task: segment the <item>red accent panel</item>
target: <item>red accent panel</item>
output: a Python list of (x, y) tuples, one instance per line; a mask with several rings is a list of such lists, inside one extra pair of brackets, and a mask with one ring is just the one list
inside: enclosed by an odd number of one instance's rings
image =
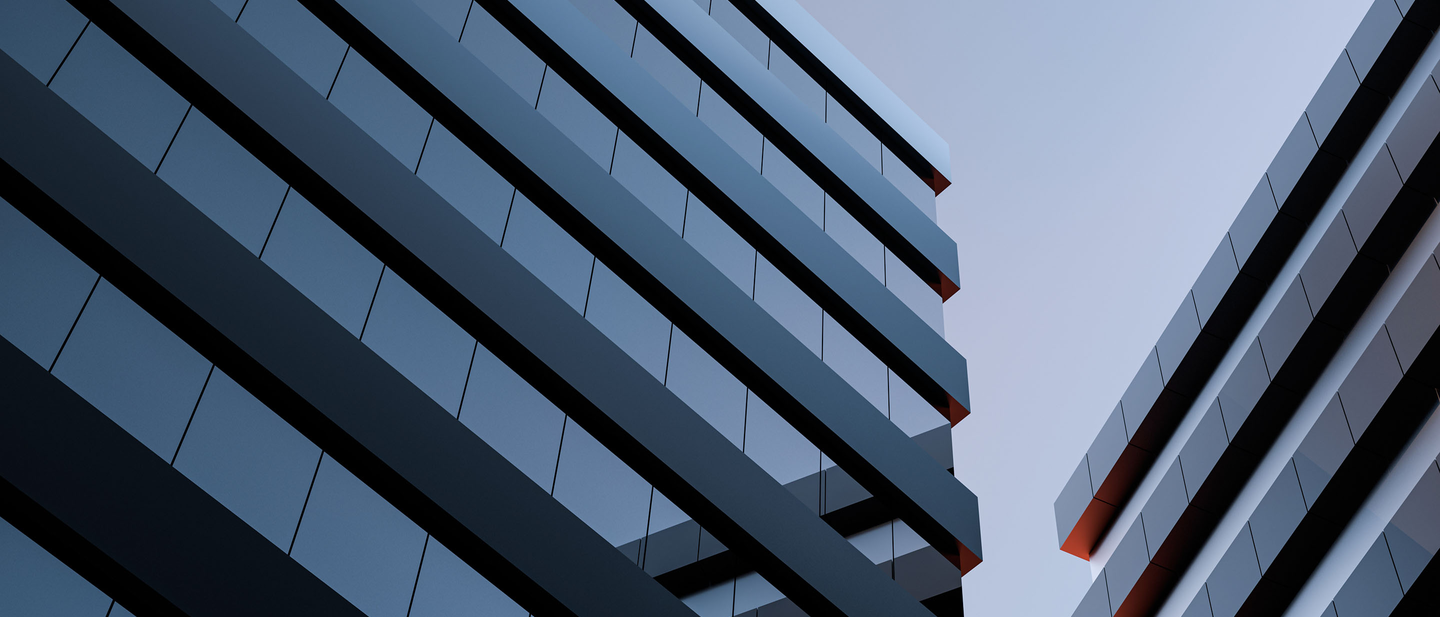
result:
[(931, 176), (927, 184), (933, 189), (935, 195), (937, 196), (951, 185), (951, 181), (932, 166)]
[(943, 273), (938, 273), (939, 281), (930, 285), (935, 292), (942, 298), (942, 302), (946, 301), (956, 293), (960, 289), (959, 285), (950, 279)]
[(958, 554), (954, 555), (945, 555), (948, 560), (958, 568), (963, 576), (982, 562), (982, 559), (975, 555), (972, 551), (962, 544), (957, 541), (957, 546), (959, 550)]
[(937, 407), (937, 410), (949, 420), (952, 428), (969, 415), (970, 411), (953, 397), (947, 394), (947, 407)]
[(1093, 498), (1061, 547), (1062, 551), (1089, 561), (1097, 541), (1110, 525), (1117, 512), (1117, 507)]

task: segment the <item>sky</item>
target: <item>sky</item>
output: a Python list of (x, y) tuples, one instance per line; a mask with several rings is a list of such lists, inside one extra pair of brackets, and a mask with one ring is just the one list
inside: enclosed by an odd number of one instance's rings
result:
[(956, 475), (980, 497), (984, 562), (964, 578), (967, 616), (1069, 616), (1093, 580), (1089, 563), (1059, 551), (1053, 509), (1056, 497), (1372, 2), (1368, 0), (1211, 0), (1199, 2), (1029, 0), (798, 0), (809, 12), (951, 144), (953, 186), (939, 197), (939, 222), (958, 244), (963, 288), (945, 305), (946, 337), (968, 360), (973, 414), (955, 428)]

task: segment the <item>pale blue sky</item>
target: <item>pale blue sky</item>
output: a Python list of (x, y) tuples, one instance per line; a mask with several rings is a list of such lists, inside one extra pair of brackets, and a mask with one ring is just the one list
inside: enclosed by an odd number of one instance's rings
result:
[(951, 144), (955, 184), (939, 199), (940, 223), (959, 243), (963, 290), (946, 304), (947, 337), (969, 360), (973, 414), (956, 428), (957, 474), (980, 498), (986, 562), (965, 578), (966, 615), (1068, 617), (1092, 580), (1089, 563), (1059, 552), (1051, 504), (1360, 20), (1370, 0), (1210, 0), (1206, 2), (937, 0), (799, 0), (812, 14)]

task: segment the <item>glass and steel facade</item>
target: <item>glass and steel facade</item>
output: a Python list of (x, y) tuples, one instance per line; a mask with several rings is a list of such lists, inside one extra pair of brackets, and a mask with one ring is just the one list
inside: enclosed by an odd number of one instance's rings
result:
[(962, 575), (982, 559), (976, 497), (953, 477), (950, 429), (970, 412), (965, 361), (944, 339), (940, 306), (959, 286), (956, 246), (936, 225), (935, 195), (950, 183), (945, 144), (791, 0), (6, 0), (0, 7), (0, 407), (0, 614), (115, 617), (127, 614), (546, 615), (960, 615)]
[(1091, 562), (1096, 579), (1073, 613), (1075, 617), (1112, 616), (1232, 617), (1242, 615), (1357, 617), (1433, 614), (1440, 602), (1432, 558), (1440, 547), (1440, 481), (1434, 461), (1440, 453), (1440, 420), (1435, 419), (1440, 370), (1440, 224), (1434, 212), (1440, 186), (1440, 46), (1432, 36), (1440, 21), (1440, 2), (1376, 0), (1054, 504), (1061, 549)]

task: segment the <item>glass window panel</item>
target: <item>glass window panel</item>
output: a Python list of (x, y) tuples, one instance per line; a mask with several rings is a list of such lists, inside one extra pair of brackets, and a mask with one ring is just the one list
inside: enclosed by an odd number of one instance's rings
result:
[(493, 355), (482, 345), (476, 349), (466, 397), (459, 416), (459, 420), (498, 452), (548, 492), (552, 489), (565, 416), (548, 400)]
[(237, 23), (322, 95), (328, 95), (347, 50), (347, 45), (297, 0), (248, 0)]
[(758, 465), (764, 469), (781, 484), (788, 484), (820, 471), (820, 451), (767, 405), (752, 393), (748, 394), (744, 450)]
[(524, 617), (528, 614), (521, 607), (432, 537), (427, 541), (423, 561), (416, 585), (409, 617)]
[(1435, 516), (1440, 510), (1440, 468), (1431, 465), (1394, 516), (1385, 533), (1403, 585), (1407, 591), (1440, 548), (1440, 517)]
[(881, 146), (878, 139), (835, 99), (827, 94), (826, 105), (826, 122), (877, 170), (881, 169)]
[(1261, 574), (1259, 570), (1251, 532), (1248, 525), (1243, 528), (1222, 557), (1207, 581), (1207, 587), (1215, 617), (1233, 617), (1260, 579)]
[(8, 203), (0, 199), (0, 335), (47, 369), (51, 367), (63, 342), (98, 278), (97, 274)]
[(1334, 602), (1340, 617), (1348, 617), (1388, 615), (1403, 596), (1385, 536), (1383, 532), (1372, 545), (1335, 597)]
[(493, 240), (499, 244), (509, 214), (514, 192), (513, 187), (438, 121), (431, 130), (416, 174)]
[(824, 194), (820, 187), (783, 154), (769, 141), (765, 139), (762, 160), (762, 174), (784, 195), (821, 227), (824, 223)]
[(588, 17), (610, 38), (628, 54), (631, 51), (637, 26), (636, 20), (613, 0), (571, 0), (572, 4)]
[(120, 145), (149, 169), (154, 170), (160, 162), (189, 106), (187, 102), (101, 30), (93, 27), (87, 29), (51, 83), (52, 90)]
[(701, 528), (658, 491), (652, 490), (650, 519), (643, 548), (644, 554), (642, 564), (648, 574), (656, 575), (672, 571), (698, 561), (699, 555)]
[(825, 116), (826, 92), (809, 74), (771, 41), (769, 48), (769, 70), (796, 95), (805, 106), (815, 113), (816, 117), (823, 120)]
[(321, 453), (320, 449), (217, 368), (211, 376), (177, 456), (175, 466), (192, 481), (283, 550), (288, 551)]
[(894, 155), (889, 149), (882, 146), (882, 174), (914, 204), (932, 220), (937, 220), (936, 199), (932, 188)]
[(583, 315), (594, 262), (593, 256), (549, 217), (522, 194), (517, 194), (504, 235), (503, 246), (512, 256), (574, 308)]
[(475, 340), (391, 270), (382, 275), (361, 340), (450, 413), (458, 414), (475, 347)]
[(637, 32), (633, 53), (635, 61), (673, 94), (688, 109), (693, 113), (697, 112), (701, 78), (644, 28), (640, 27)]
[(874, 563), (879, 564), (894, 558), (893, 532), (891, 521), (880, 525), (851, 536), (846, 539)]
[(775, 587), (757, 573), (751, 572), (736, 578), (735, 591), (735, 603), (734, 610), (737, 615), (783, 599), (784, 595), (778, 591)]
[[(1142, 524), (1135, 523), (1125, 534), (1105, 566), (1111, 605), (1119, 607), (1129, 594), (1149, 563), (1145, 538)], [(900, 553), (898, 546), (896, 553)]]
[(890, 421), (911, 437), (947, 425), (948, 421), (913, 388), (891, 370), (887, 370), (886, 374), (890, 388)]
[(763, 257), (757, 258), (755, 290), (755, 301), (817, 355), (821, 355), (821, 324), (822, 312), (818, 305)]
[(743, 445), (746, 401), (747, 392), (744, 385), (680, 330), (673, 331), (666, 384), (669, 389), (739, 448)]
[(1287, 465), (1269, 489), (1252, 515), (1250, 521), (1261, 572), (1267, 571), (1283, 546), (1295, 531), (1306, 513), (1306, 507), (1293, 466)]
[(678, 506), (657, 490), (652, 490), (648, 529), (651, 534), (691, 520)]
[(1311, 506), (1352, 449), (1354, 445), (1337, 395), (1333, 396), (1298, 448), (1293, 458), (1303, 494), (1307, 501), (1307, 508)]
[[(555, 480), (554, 497), (609, 542), (617, 547), (644, 537), (650, 502), (650, 485), (576, 423), (570, 421), (565, 427)], [(627, 559), (638, 561), (638, 554), (626, 554)]]
[(767, 62), (769, 42), (768, 38), (746, 17), (732, 4), (731, 0), (712, 0), (710, 12), (713, 19), (727, 31), (764, 66)]
[(536, 102), (545, 70), (545, 63), (541, 60), (481, 6), (477, 5), (471, 9), (461, 41), (470, 51), (516, 91), (521, 97), (532, 105)]
[(823, 318), (823, 338), (822, 349), (824, 362), (858, 391), (881, 413), (888, 416), (887, 367), (845, 329), (826, 314)]
[(48, 552), (5, 521), (0, 518), (0, 614), (30, 617), (104, 617), (111, 603), (108, 597)]
[(897, 520), (893, 522), (894, 544), (894, 555), (899, 557), (931, 546), (919, 534), (902, 521)]
[(451, 35), (452, 40), (458, 40), (473, 0), (415, 0), (415, 3), (419, 6)]
[(683, 230), (687, 192), (683, 185), (621, 131), (618, 136), (613, 164), (612, 175), (636, 197), (679, 233)]
[(890, 421), (911, 437), (942, 427), (949, 427), (949, 421), (917, 392), (892, 370), (886, 368), (886, 376), (890, 393)]
[(291, 556), (370, 617), (405, 617), (412, 596), (426, 534), (393, 506), (328, 456), (323, 456), (295, 541)]
[(1218, 400), (1212, 402), (1182, 449), (1180, 456), (1183, 477), (1189, 499), (1194, 499), (1197, 492), (1207, 478), (1228, 445), (1224, 422)]
[(382, 270), (382, 263), (300, 195), (292, 190), (286, 198), (262, 256), (263, 261), (358, 338), (365, 322)]
[(1339, 388), (1339, 397), (1353, 437), (1357, 443), (1403, 375), (1386, 328), (1382, 326)]
[(735, 590), (735, 580), (730, 580), (685, 597), (681, 600), (700, 617), (731, 617), (733, 613)]
[(258, 255), (274, 221), (288, 186), (283, 181), (198, 110), (192, 109), (176, 135), (171, 151), (159, 170), (157, 175), (253, 253)]
[(886, 248), (885, 257), (886, 287), (890, 290), (938, 333), (944, 336), (943, 315), (943, 306), (939, 295), (912, 270)]
[(0, 5), (0, 49), (41, 81), (48, 82), (88, 22), (85, 17), (63, 0), (8, 0)]
[[(1093, 582), (1077, 608), (1071, 617), (1112, 617), (1109, 601), (1106, 574), (1103, 568)], [(1207, 600), (1205, 617), (1210, 617), (1208, 610), (1208, 600)]]
[(537, 106), (540, 112), (605, 170), (610, 171), (618, 130), (604, 115), (563, 79), (552, 71), (546, 74)]
[(826, 194), (825, 199), (824, 214), (825, 218), (823, 227), (828, 234), (883, 284), (885, 277), (885, 248), (877, 238), (860, 224), (851, 214)]
[(63, 382), (168, 462), (172, 460), (210, 370), (210, 363), (108, 282), (101, 279), (52, 371)]
[(760, 170), (761, 162), (762, 138), (759, 132), (710, 87), (702, 84), (698, 112), (700, 119), (756, 169)]
[(352, 51), (346, 58), (329, 97), (332, 103), (409, 169), (415, 169), (431, 123), (431, 118), (410, 98), (358, 53)]
[(658, 311), (602, 263), (597, 262), (585, 315), (587, 319), (648, 371), (658, 380), (664, 381), (671, 334), (671, 324)]
[(756, 263), (756, 251), (728, 225), (692, 194), (688, 199), (685, 218), (684, 237), (699, 253), (705, 257), (747, 294), (753, 297)]

